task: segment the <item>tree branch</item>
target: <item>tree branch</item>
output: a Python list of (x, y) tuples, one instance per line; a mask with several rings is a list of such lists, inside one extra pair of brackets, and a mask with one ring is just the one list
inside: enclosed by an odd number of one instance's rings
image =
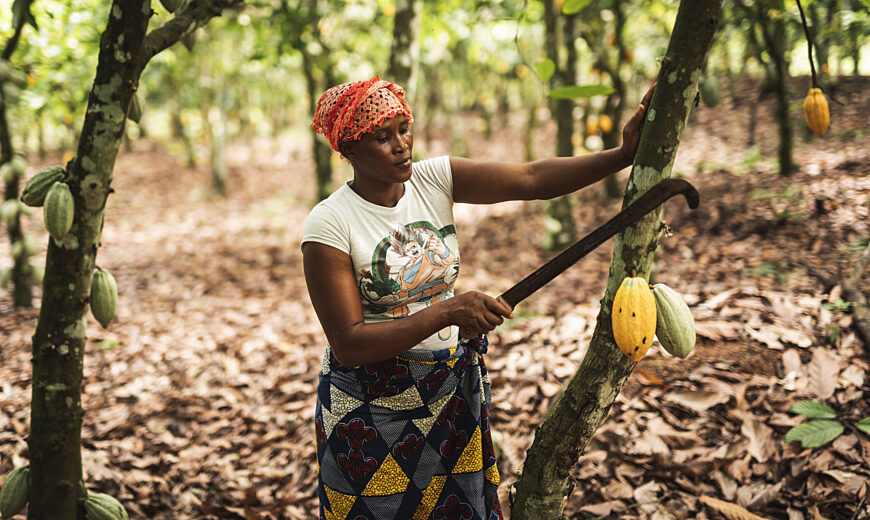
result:
[(173, 45), (198, 28), (207, 24), (210, 19), (216, 16), (220, 16), (223, 10), (243, 6), (246, 0), (192, 0), (170, 20), (161, 26), (149, 32), (145, 39), (142, 52), (138, 60), (143, 68), (151, 58)]

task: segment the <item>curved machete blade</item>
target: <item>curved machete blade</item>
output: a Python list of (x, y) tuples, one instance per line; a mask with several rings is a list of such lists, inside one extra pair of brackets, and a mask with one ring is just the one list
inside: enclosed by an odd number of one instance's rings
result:
[(690, 209), (696, 209), (700, 200), (697, 190), (688, 182), (682, 179), (665, 179), (654, 186), (604, 224), (584, 237), (503, 293), (500, 298), (512, 308), (585, 256), (608, 239), (637, 221), (675, 195), (683, 194)]

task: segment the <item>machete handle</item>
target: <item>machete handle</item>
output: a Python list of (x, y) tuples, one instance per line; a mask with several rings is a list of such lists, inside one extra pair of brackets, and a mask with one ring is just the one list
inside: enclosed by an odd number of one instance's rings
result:
[(499, 298), (512, 308), (581, 259), (608, 239), (639, 220), (675, 195), (683, 194), (690, 209), (698, 208), (700, 200), (699, 192), (687, 181), (682, 179), (665, 179), (652, 187), (607, 222), (584, 237), (503, 293)]

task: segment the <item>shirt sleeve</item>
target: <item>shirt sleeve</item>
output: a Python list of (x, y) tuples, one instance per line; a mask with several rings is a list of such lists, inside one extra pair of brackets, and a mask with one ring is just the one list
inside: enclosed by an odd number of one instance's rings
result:
[(428, 185), (433, 187), (446, 196), (451, 202), (453, 199), (453, 179), (449, 156), (446, 155), (421, 161), (415, 164), (415, 169), (421, 180)]
[(328, 245), (348, 254), (351, 254), (349, 231), (345, 223), (333, 209), (323, 204), (319, 204), (312, 209), (303, 226), (303, 237), (301, 242), (302, 246), (307, 242), (316, 242)]

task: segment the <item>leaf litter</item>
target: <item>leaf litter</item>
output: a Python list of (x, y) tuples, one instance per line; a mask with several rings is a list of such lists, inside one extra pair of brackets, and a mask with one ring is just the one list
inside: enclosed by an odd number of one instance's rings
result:
[[(702, 206), (693, 212), (669, 203), (664, 216), (675, 233), (661, 243), (654, 278), (676, 289), (692, 307), (699, 339), (695, 352), (685, 361), (669, 356), (656, 344), (637, 367), (574, 470), (564, 512), (568, 518), (674, 519), (866, 519), (870, 471), (870, 437), (854, 426), (869, 414), (866, 353), (839, 298), (839, 284), (870, 233), (870, 179), (860, 174), (870, 165), (867, 140), (831, 138), (800, 143), (794, 154), (805, 171), (783, 180), (765, 160), (745, 174), (723, 158), (742, 159), (746, 144), (732, 129), (741, 125), (747, 106), (731, 104), (731, 111), (699, 109), (685, 133), (675, 171), (684, 171), (701, 192)], [(230, 199), (210, 198), (206, 168), (183, 170), (160, 145), (140, 141), (119, 156), (98, 263), (117, 278), (120, 296), (117, 320), (104, 330), (89, 316), (83, 387), (83, 466), (89, 488), (119, 497), (133, 518), (316, 519), (316, 473), (312, 429), (315, 391), (324, 341), (305, 289), (299, 250), (300, 227), (311, 201), (310, 159), (297, 142), (257, 140), (231, 147)], [(502, 505), (509, 511), (510, 493), (537, 428), (582, 359), (596, 323), (612, 246), (607, 243), (516, 309), (516, 317), (492, 334), (488, 361), (493, 383), (492, 435), (500, 460)], [(457, 206), (457, 226), (463, 240), (463, 274), (459, 288), (498, 294), (549, 258), (538, 250), (544, 223), (539, 202), (519, 202), (485, 207)], [(27, 461), (30, 385), (30, 343), (38, 311), (13, 309), (6, 291), (0, 303), (0, 477)], [(810, 420), (787, 411), (793, 404), (809, 400), (822, 402), (834, 409), (844, 433), (820, 448), (803, 449), (800, 442), (783, 443), (787, 431)], [(605, 200), (598, 186), (579, 193), (575, 216), (582, 235), (618, 211), (620, 202)], [(472, 134), (477, 158), (510, 158), (521, 152)], [(760, 144), (764, 157), (776, 156), (769, 107), (760, 110)], [(552, 146), (552, 127), (538, 131), (536, 149)], [(46, 242), (38, 218), (24, 222), (28, 232)], [(862, 126), (863, 115), (841, 113), (838, 123)], [(448, 152), (445, 139), (429, 141), (429, 155)], [(865, 90), (842, 94), (854, 107), (867, 98)], [(723, 159), (723, 165), (701, 172), (710, 152)], [(9, 262), (8, 244), (0, 242), (0, 262)], [(794, 194), (790, 197), (760, 197), (758, 193)]]

